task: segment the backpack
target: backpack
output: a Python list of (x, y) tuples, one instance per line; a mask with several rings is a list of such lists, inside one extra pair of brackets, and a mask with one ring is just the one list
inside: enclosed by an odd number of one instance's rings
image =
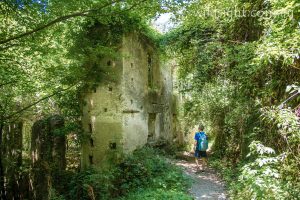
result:
[(197, 150), (202, 151), (206, 151), (208, 148), (208, 139), (206, 134), (204, 133), (206, 132), (202, 132), (198, 133), (199, 135), (199, 137), (197, 141)]

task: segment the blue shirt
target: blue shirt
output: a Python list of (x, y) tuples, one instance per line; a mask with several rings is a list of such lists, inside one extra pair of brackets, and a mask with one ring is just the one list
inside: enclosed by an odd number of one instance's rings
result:
[(203, 131), (201, 132), (196, 132), (194, 138), (196, 141), (197, 141), (203, 138), (204, 137), (206, 137), (207, 141), (208, 139), (208, 138), (205, 132)]

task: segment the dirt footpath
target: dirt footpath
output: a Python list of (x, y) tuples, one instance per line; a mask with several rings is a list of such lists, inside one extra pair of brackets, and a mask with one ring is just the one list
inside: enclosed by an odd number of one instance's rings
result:
[(192, 188), (191, 186), (190, 192), (192, 196), (193, 196), (195, 200), (204, 199), (223, 200), (227, 199), (224, 187), (224, 184), (213, 169), (209, 168), (210, 169), (205, 170), (205, 172), (197, 172), (196, 164), (194, 163), (193, 159), (187, 159), (190, 161), (182, 160), (178, 160), (176, 161), (176, 165), (182, 167), (187, 175), (191, 177), (193, 181)]

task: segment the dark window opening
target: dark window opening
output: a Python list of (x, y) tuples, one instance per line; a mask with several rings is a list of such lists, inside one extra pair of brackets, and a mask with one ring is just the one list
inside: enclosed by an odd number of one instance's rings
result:
[(113, 150), (117, 148), (117, 144), (115, 143), (109, 143), (109, 148)]
[(94, 141), (91, 137), (90, 139), (90, 146), (93, 147), (94, 147)]
[(95, 94), (97, 91), (97, 89), (95, 88), (93, 90)]
[(110, 60), (108, 61), (107, 62), (107, 66), (111, 66), (112, 65), (112, 61)]
[(131, 82), (132, 81), (135, 79), (131, 78)]
[(104, 108), (104, 112), (107, 112), (109, 110), (106, 108)]
[(133, 68), (133, 63), (131, 63), (131, 68)]
[(89, 124), (89, 133), (92, 133), (92, 124)]
[(130, 100), (131, 104), (133, 104), (133, 100)]
[(94, 164), (93, 160), (93, 156), (91, 155), (89, 155), (89, 161), (90, 165)]
[(147, 62), (148, 66), (148, 86), (151, 87), (153, 86), (153, 67), (152, 58), (150, 54), (148, 54)]
[(140, 108), (142, 111), (143, 107), (143, 106), (141, 106)]
[(109, 91), (112, 91), (114, 89), (111, 87), (109, 87)]
[(153, 138), (155, 134), (155, 128), (156, 114), (154, 113), (149, 113), (148, 120), (148, 142), (150, 139), (150, 142)]

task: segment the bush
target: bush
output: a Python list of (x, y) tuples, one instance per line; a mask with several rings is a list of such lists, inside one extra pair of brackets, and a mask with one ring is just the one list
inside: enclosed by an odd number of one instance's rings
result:
[(150, 199), (190, 199), (185, 193), (189, 185), (188, 177), (185, 177), (180, 169), (167, 162), (165, 158), (161, 155), (159, 151), (148, 147), (145, 147), (126, 157), (122, 163), (112, 167), (108, 170), (101, 170), (93, 168), (88, 169), (73, 176), (72, 180), (69, 184), (69, 192), (65, 198), (77, 200), (92, 199), (139, 199), (143, 198)]
[(178, 168), (166, 162), (164, 157), (162, 157), (158, 151), (150, 148), (146, 147), (135, 152), (124, 161), (120, 166), (121, 170), (123, 173), (120, 179), (120, 186), (123, 195), (137, 191), (142, 188), (162, 189), (166, 191), (170, 190), (183, 192), (188, 188), (189, 184), (188, 180)]
[(172, 190), (168, 191), (160, 189), (155, 190), (151, 189), (147, 189), (145, 190), (140, 190), (134, 193), (132, 193), (125, 197), (120, 198), (120, 200), (142, 200), (140, 199), (147, 200), (156, 200), (160, 199), (177, 200), (192, 200), (192, 198), (186, 194), (182, 192), (174, 191)]
[(90, 199), (111, 199), (114, 189), (113, 181), (115, 178), (117, 173), (115, 169), (109, 171), (105, 171), (93, 168), (91, 168), (84, 171), (80, 172), (75, 176), (73, 178), (71, 182), (70, 183), (70, 190), (69, 199), (75, 199), (79, 200)]
[(299, 182), (295, 181), (291, 174), (286, 172), (285, 163), (287, 158), (285, 153), (277, 155), (274, 150), (261, 144), (260, 142), (255, 141), (250, 144), (250, 153), (247, 160), (235, 167), (234, 168), (230, 162), (222, 162), (219, 160), (210, 161), (210, 164), (221, 171), (224, 180), (226, 181), (229, 188), (230, 197), (233, 199), (271, 199), (277, 200), (286, 199), (297, 199), (299, 195)]

